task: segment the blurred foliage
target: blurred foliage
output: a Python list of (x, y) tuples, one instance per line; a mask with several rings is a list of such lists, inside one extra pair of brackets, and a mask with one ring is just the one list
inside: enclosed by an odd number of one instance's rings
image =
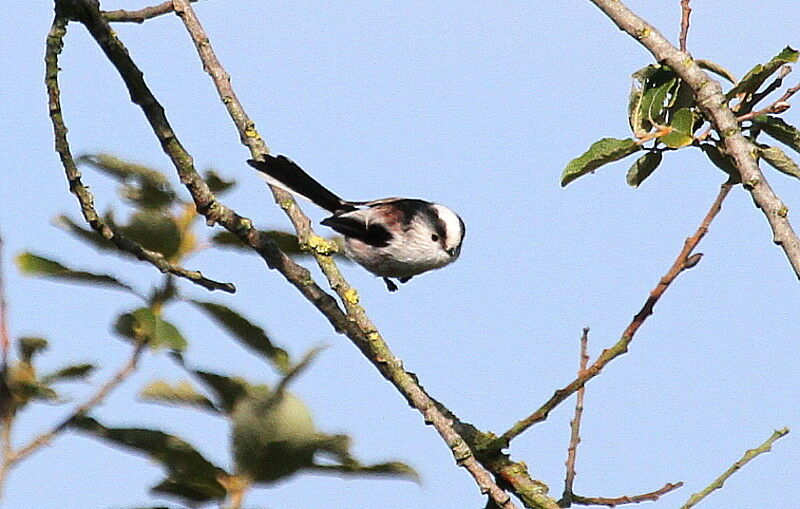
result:
[[(296, 363), (256, 322), (226, 305), (183, 297), (176, 286), (174, 276), (165, 275), (160, 283), (143, 292), (116, 276), (71, 268), (64, 263), (31, 253), (22, 253), (16, 260), (20, 271), (27, 275), (127, 291), (137, 301), (114, 320), (113, 331), (123, 339), (152, 352), (168, 350), (177, 366), (199, 383), (199, 387), (188, 381), (153, 380), (142, 389), (140, 398), (149, 402), (174, 405), (210, 412), (228, 421), (231, 432), (208, 439), (230, 441), (232, 472), (228, 472), (207, 459), (183, 438), (157, 429), (108, 426), (91, 415), (76, 413), (69, 419), (69, 427), (104, 441), (147, 456), (165, 469), (165, 477), (150, 489), (156, 494), (173, 497), (188, 508), (233, 497), (254, 485), (269, 484), (305, 470), (333, 470), (345, 474), (382, 474), (417, 480), (414, 469), (398, 461), (365, 466), (350, 453), (350, 438), (345, 435), (330, 435), (320, 432), (304, 402), (285, 387), (306, 368), (319, 349), (314, 349)], [(118, 222), (110, 209), (103, 214), (105, 222), (114, 230), (176, 263), (209, 246), (198, 241), (196, 214), (192, 203), (181, 200), (169, 180), (159, 171), (105, 154), (84, 155), (77, 159), (118, 181), (120, 197), (133, 209), (125, 222)], [(210, 318), (215, 325), (272, 366), (279, 377), (273, 388), (240, 378), (188, 367), (181, 353), (190, 346), (189, 339), (165, 315), (173, 303), (191, 303), (196, 310)], [(40, 376), (35, 367), (35, 359), (47, 349), (46, 339), (26, 336), (16, 342), (19, 360), (10, 364), (4, 376), (2, 410), (13, 418), (18, 410), (33, 401), (62, 402), (53, 384), (87, 379), (96, 367), (88, 362), (65, 366)], [(55, 220), (57, 225), (93, 248), (130, 257), (129, 253), (120, 251), (100, 234), (62, 215)], [(293, 234), (272, 230), (266, 234), (290, 255), (304, 254)], [(204, 175), (215, 193), (230, 191), (236, 183), (210, 170)], [(238, 239), (224, 231), (213, 236), (210, 246), (242, 246)]]
[(36, 367), (36, 359), (44, 353), (48, 346), (47, 340), (39, 337), (20, 337), (15, 342), (18, 360), (10, 362), (2, 375), (2, 379), (5, 383), (2, 394), (3, 400), (0, 406), (4, 415), (13, 416), (30, 403), (37, 401), (41, 401), (53, 403), (62, 403), (68, 400), (61, 398), (53, 385), (59, 383), (66, 382), (85, 381), (95, 369), (94, 364), (86, 363), (64, 366), (50, 373), (42, 375)]
[[(604, 138), (593, 144), (585, 153), (571, 161), (562, 173), (560, 185), (564, 186), (604, 165), (617, 161), (642, 150), (647, 151), (632, 164), (625, 178), (630, 186), (639, 187), (659, 166), (665, 153), (688, 147), (699, 148), (713, 165), (727, 173), (730, 183), (740, 183), (741, 179), (730, 156), (726, 153), (723, 142), (708, 129), (708, 123), (687, 86), (669, 66), (657, 64), (640, 69), (632, 75), (634, 82), (628, 101), (628, 119), (633, 137), (624, 139)], [(763, 86), (769, 78), (785, 66), (798, 60), (798, 52), (788, 46), (767, 63), (755, 66), (738, 82), (727, 69), (711, 61), (697, 61), (701, 67), (725, 78), (734, 84), (726, 94), (731, 110), (742, 119), (740, 123), (745, 135), (754, 145), (754, 152), (769, 165), (790, 176), (800, 178), (799, 166), (778, 147), (756, 142), (762, 132), (800, 153), (800, 131), (776, 116), (789, 106), (777, 104), (758, 110), (754, 108), (782, 84), (782, 74), (769, 85)], [(752, 111), (766, 111), (757, 115), (747, 115)]]

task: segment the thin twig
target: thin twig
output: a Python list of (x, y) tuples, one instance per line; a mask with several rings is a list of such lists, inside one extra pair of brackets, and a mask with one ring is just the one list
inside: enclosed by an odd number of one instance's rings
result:
[[(570, 507), (574, 497), (573, 486), (576, 473), (575, 467), (576, 461), (577, 447), (580, 442), (580, 427), (584, 404), (585, 386), (577, 390), (574, 417), (570, 423), (571, 433), (569, 442), (567, 459), (565, 463), (566, 467), (565, 485), (562, 498), (559, 502), (559, 506), (564, 507)], [(579, 368), (576, 375), (582, 376), (587, 367), (589, 358), (588, 353), (588, 339), (589, 327), (584, 327), (580, 340), (580, 359)]]
[(327, 347), (324, 344), (313, 348), (306, 353), (301, 360), (289, 370), (289, 372), (284, 375), (273, 391), (274, 397), (280, 397), (282, 392), (283, 392), (291, 381), (299, 374), (306, 369), (321, 351)]
[(617, 497), (613, 498), (603, 497), (585, 497), (577, 495), (573, 495), (573, 502), (582, 505), (599, 505), (611, 507), (615, 507), (619, 505), (640, 503), (647, 501), (656, 501), (662, 496), (684, 485), (683, 481), (676, 483), (667, 483), (661, 488), (652, 492), (638, 495)]
[(759, 455), (770, 451), (773, 443), (789, 433), (789, 429), (785, 427), (784, 428), (774, 431), (770, 437), (761, 445), (757, 448), (748, 450), (741, 459), (736, 462), (720, 476), (704, 489), (697, 493), (693, 494), (685, 504), (679, 509), (688, 509), (694, 506), (714, 491), (722, 488), (726, 480), (750, 461)]
[[(0, 359), (2, 376), (5, 376), (8, 363), (8, 354), (10, 346), (10, 339), (8, 334), (7, 321), (7, 305), (5, 293), (5, 287), (3, 274), (4, 262), (3, 264), (4, 242), (1, 234), (0, 236), (0, 346), (2, 353)], [(1, 383), (5, 383), (3, 380)]]
[(82, 404), (75, 408), (71, 414), (59, 424), (49, 431), (38, 436), (26, 445), (11, 454), (9, 460), (11, 464), (17, 463), (54, 439), (54, 437), (67, 428), (74, 419), (84, 415), (103, 401), (109, 393), (133, 373), (136, 368), (141, 355), (147, 345), (140, 341), (134, 346), (128, 359), (117, 371), (113, 376), (102, 385), (98, 389), (94, 394)]
[[(760, 92), (754, 93), (748, 98), (745, 99), (733, 107), (733, 111), (739, 114), (745, 114), (750, 112), (755, 105), (780, 87), (781, 87), (786, 76), (791, 73), (792, 69), (790, 65), (782, 65), (778, 74), (772, 82)], [(782, 100), (780, 99), (774, 102), (779, 102)], [(739, 120), (740, 115), (736, 117)]]
[(787, 100), (800, 90), (800, 84), (797, 85), (786, 90), (784, 94), (767, 107), (761, 110), (753, 111), (737, 117), (737, 122), (742, 122), (746, 120), (750, 120), (755, 117), (764, 114), (776, 114), (785, 112), (790, 106)]
[[(135, 11), (120, 10), (108, 11), (103, 11), (103, 15), (108, 22), (125, 22), (142, 23), (148, 19), (173, 12), (173, 4), (172, 0), (168, 0), (158, 5), (143, 8)], [(192, 2), (196, 2), (199, 0), (188, 0)]]
[[(567, 398), (600, 373), (603, 368), (612, 360), (628, 351), (628, 347), (640, 327), (652, 313), (655, 305), (670, 285), (687, 267), (687, 261), (692, 251), (706, 234), (711, 222), (720, 210), (722, 204), (733, 185), (727, 183), (722, 185), (718, 194), (700, 225), (693, 235), (685, 240), (684, 245), (668, 272), (661, 279), (651, 292), (641, 309), (634, 317), (616, 344), (605, 350), (586, 371), (562, 389), (556, 391), (553, 396), (538, 409), (529, 416), (519, 421), (500, 437), (498, 445), (505, 447), (512, 439), (528, 429), (532, 425), (545, 420), (553, 409)], [(693, 261), (688, 265), (692, 266), (697, 263)]]
[(682, 14), (681, 19), (679, 43), (681, 51), (686, 52), (687, 50), (687, 39), (690, 23), (690, 15), (692, 10), (690, 6), (690, 0), (681, 0), (680, 2)]
[(752, 151), (752, 143), (744, 137), (723, 93), (720, 84), (701, 69), (690, 55), (677, 49), (652, 26), (636, 15), (619, 0), (589, 0), (599, 8), (620, 28), (649, 50), (656, 60), (672, 68), (689, 88), (708, 120), (712, 122), (724, 143), (726, 152), (733, 158), (745, 188), (749, 191), (756, 205), (765, 216), (772, 230), (773, 240), (784, 252), (796, 276), (800, 280), (800, 240), (793, 229), (786, 213), (788, 208), (772, 190), (760, 169)]
[[(348, 318), (358, 329), (358, 334), (347, 334), (364, 354), (425, 418), (425, 422), (433, 425), (450, 448), (458, 464), (464, 467), (473, 477), (483, 493), (488, 493), (498, 506), (508, 509), (515, 507), (508, 494), (497, 485), (490, 474), (479, 463), (462, 437), (453, 429), (452, 422), (446, 418), (412, 376), (403, 369), (402, 363), (391, 351), (359, 302), (358, 294), (344, 278), (330, 255), (331, 250), (324, 240), (313, 232), (309, 221), (293, 200), (288, 200), (285, 192), (273, 189), (276, 200), (286, 212), (296, 229), (300, 243), (310, 248), (329, 283), (344, 303)], [(261, 138), (232, 89), (229, 75), (215, 56), (208, 37), (187, 0), (174, 0), (175, 10), (184, 23), (195, 44), (204, 68), (212, 78), (219, 94), (239, 132), (242, 143), (250, 148), (252, 154), (258, 158), (269, 153)]]
[(91, 227), (106, 239), (111, 241), (121, 250), (131, 253), (138, 259), (152, 264), (163, 273), (169, 273), (188, 280), (209, 290), (220, 290), (230, 293), (235, 293), (235, 286), (231, 283), (214, 281), (203, 276), (201, 272), (186, 269), (170, 262), (160, 253), (146, 249), (139, 244), (121, 235), (110, 227), (95, 210), (93, 203), (94, 197), (81, 180), (82, 176), (73, 158), (67, 138), (67, 129), (62, 115), (58, 77), (58, 59), (63, 46), (63, 38), (66, 33), (67, 19), (57, 15), (47, 38), (46, 55), (46, 82), (49, 100), (49, 111), (54, 130), (56, 150), (60, 157), (69, 182), (70, 189), (79, 201), (84, 218)]

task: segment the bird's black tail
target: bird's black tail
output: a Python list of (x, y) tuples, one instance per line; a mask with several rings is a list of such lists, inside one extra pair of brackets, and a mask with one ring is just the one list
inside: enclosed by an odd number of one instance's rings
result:
[(248, 164), (257, 170), (265, 174), (269, 183), (296, 194), (333, 213), (356, 210), (354, 205), (343, 200), (320, 184), (295, 163), (287, 157), (280, 155), (276, 157), (266, 155), (264, 161), (248, 160)]

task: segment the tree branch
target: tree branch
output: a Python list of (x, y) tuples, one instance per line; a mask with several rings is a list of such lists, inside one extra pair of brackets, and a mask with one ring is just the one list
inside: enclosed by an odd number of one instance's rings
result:
[(644, 304), (623, 333), (617, 343), (602, 352), (592, 365), (582, 374), (562, 389), (556, 391), (553, 396), (531, 415), (519, 421), (501, 436), (494, 445), (500, 447), (506, 447), (510, 441), (533, 425), (546, 419), (554, 408), (600, 373), (607, 364), (617, 357), (626, 353), (630, 344), (639, 328), (652, 313), (655, 305), (670, 285), (685, 269), (693, 267), (699, 260), (699, 253), (690, 257), (691, 252), (705, 235), (711, 222), (720, 210), (722, 203), (733, 185), (727, 183), (722, 185), (718, 195), (694, 235), (686, 239), (683, 248), (678, 255), (670, 269), (651, 292)]
[(714, 491), (722, 488), (726, 480), (750, 461), (759, 455), (770, 451), (773, 443), (789, 433), (789, 429), (785, 427), (784, 428), (774, 431), (770, 437), (760, 446), (754, 449), (748, 450), (741, 459), (737, 461), (728, 469), (708, 486), (699, 492), (692, 495), (689, 499), (680, 509), (688, 509), (694, 506)]
[[(570, 424), (571, 432), (570, 440), (568, 448), (568, 456), (566, 462), (566, 471), (565, 484), (562, 498), (559, 502), (560, 507), (570, 507), (574, 497), (573, 486), (576, 473), (575, 467), (576, 459), (577, 447), (580, 442), (580, 426), (584, 406), (585, 385), (577, 390), (575, 410), (573, 419)], [(588, 338), (589, 328), (585, 327), (582, 332), (580, 343), (580, 363), (577, 373), (579, 377), (584, 373), (587, 367), (589, 358), (587, 350), (588, 346)]]
[(46, 76), (45, 80), (48, 92), (49, 113), (54, 128), (55, 146), (64, 167), (71, 191), (79, 201), (83, 215), (88, 224), (106, 239), (114, 243), (118, 249), (131, 253), (138, 259), (152, 264), (163, 273), (169, 273), (188, 280), (209, 290), (220, 290), (231, 293), (235, 293), (235, 286), (231, 283), (218, 282), (204, 277), (201, 272), (188, 270), (170, 262), (160, 253), (146, 249), (137, 243), (115, 232), (101, 217), (96, 211), (93, 204), (94, 197), (81, 180), (82, 176), (72, 156), (67, 137), (67, 129), (62, 115), (58, 77), (59, 68), (58, 63), (59, 55), (63, 47), (63, 40), (67, 27), (67, 19), (57, 14), (47, 38), (45, 61), (46, 65)]
[(611, 507), (615, 507), (619, 505), (628, 504), (634, 504), (649, 501), (656, 501), (662, 496), (684, 485), (682, 481), (677, 483), (667, 483), (661, 488), (651, 492), (638, 495), (616, 497), (612, 498), (604, 497), (586, 497), (573, 495), (573, 502), (582, 505), (599, 505)]
[(690, 0), (680, 0), (682, 14), (681, 18), (679, 42), (681, 52), (687, 52), (687, 38), (690, 25), (690, 15), (692, 11), (690, 4)]
[[(389, 382), (396, 387), (412, 406), (422, 413), (426, 423), (431, 423), (450, 448), (458, 464), (464, 467), (473, 477), (483, 493), (487, 493), (498, 506), (509, 509), (515, 507), (508, 494), (495, 483), (491, 476), (474, 457), (468, 445), (454, 429), (451, 421), (437, 407), (411, 374), (403, 369), (401, 360), (395, 357), (360, 303), (358, 293), (344, 278), (330, 255), (332, 251), (330, 244), (314, 233), (308, 219), (284, 191), (272, 188), (275, 199), (285, 211), (296, 229), (300, 243), (310, 249), (323, 273), (344, 304), (348, 319), (358, 331), (344, 330), (348, 336)], [(175, 10), (184, 23), (195, 44), (205, 70), (212, 78), (219, 94), (239, 132), (242, 143), (248, 147), (254, 157), (261, 157), (269, 152), (253, 123), (247, 115), (232, 88), (229, 75), (215, 56), (208, 37), (187, 0), (174, 0)]]
[(733, 158), (742, 178), (742, 182), (766, 217), (773, 232), (773, 241), (782, 248), (796, 275), (800, 279), (800, 242), (787, 217), (787, 208), (773, 191), (761, 171), (752, 153), (752, 145), (742, 134), (735, 116), (727, 106), (727, 101), (718, 82), (706, 74), (688, 54), (675, 48), (654, 28), (630, 10), (620, 0), (590, 0), (599, 8), (620, 28), (649, 50), (657, 61), (669, 65), (690, 88), (698, 104), (724, 141), (726, 151)]
[[(173, 4), (172, 0), (168, 0), (160, 4), (144, 8), (134, 11), (121, 10), (109, 11), (103, 11), (103, 15), (108, 22), (131, 22), (140, 24), (148, 19), (173, 12)], [(188, 0), (192, 2), (196, 2), (200, 0)]]

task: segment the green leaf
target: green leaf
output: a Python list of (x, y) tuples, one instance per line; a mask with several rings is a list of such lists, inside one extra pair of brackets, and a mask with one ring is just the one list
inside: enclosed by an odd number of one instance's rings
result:
[(218, 399), (218, 403), (216, 406), (226, 413), (230, 413), (238, 402), (247, 395), (252, 386), (244, 379), (237, 377), (229, 377), (210, 372), (194, 370), (191, 372), (198, 377), (209, 389), (215, 393)]
[(798, 52), (787, 45), (779, 54), (774, 57), (766, 64), (758, 64), (747, 73), (738, 84), (736, 84), (725, 96), (730, 100), (742, 93), (749, 94), (754, 93), (764, 82), (768, 78), (785, 64), (798, 61)]
[(146, 385), (140, 392), (140, 397), (146, 401), (168, 404), (181, 405), (199, 408), (205, 410), (218, 411), (216, 407), (208, 398), (196, 391), (194, 387), (187, 381), (181, 381), (174, 385), (162, 380), (155, 380)]
[(723, 152), (720, 148), (712, 144), (705, 143), (700, 144), (700, 148), (712, 163), (723, 171), (729, 176), (729, 182), (735, 184), (741, 182), (741, 176), (732, 158), (727, 153)]
[(413, 468), (404, 463), (397, 461), (368, 465), (364, 465), (355, 458), (350, 451), (352, 440), (347, 435), (327, 435), (319, 434), (317, 442), (318, 452), (323, 452), (333, 456), (338, 464), (314, 465), (316, 469), (331, 470), (344, 474), (367, 475), (387, 475), (404, 477), (415, 482), (419, 482), (419, 475)]
[(601, 166), (621, 159), (635, 152), (641, 150), (641, 146), (633, 139), (623, 139), (605, 138), (596, 142), (583, 154), (569, 163), (563, 172), (561, 178), (561, 187), (565, 186), (577, 178), (593, 171)]
[(632, 74), (634, 81), (629, 98), (628, 113), (629, 121), (632, 131), (636, 137), (640, 138), (649, 133), (655, 124), (660, 125), (664, 123), (664, 105), (674, 103), (674, 95), (679, 86), (680, 82), (673, 70), (667, 66), (657, 65), (650, 65)]
[(216, 194), (221, 194), (232, 188), (236, 183), (236, 181), (232, 179), (229, 180), (223, 179), (216, 171), (208, 169), (204, 175), (204, 179), (212, 192)]
[(59, 399), (57, 393), (51, 388), (36, 381), (32, 381), (12, 380), (9, 385), (11, 392), (17, 400), (23, 404), (31, 400), (40, 400), (51, 401)]
[(244, 473), (257, 481), (270, 482), (290, 475), (303, 468), (310, 468), (313, 464), (313, 457), (317, 447), (318, 436), (309, 410), (299, 398), (285, 391), (277, 398), (272, 398), (267, 390), (259, 394), (252, 394), (240, 401), (236, 406), (232, 415), (233, 425), (233, 449), (237, 473)]
[(161, 212), (153, 210), (144, 210), (133, 214), (128, 224), (121, 228), (122, 233), (146, 249), (158, 252), (168, 258), (176, 254), (181, 246), (182, 234), (174, 218)]
[(85, 379), (94, 371), (95, 367), (93, 364), (86, 363), (67, 366), (40, 378), (41, 382), (47, 385), (58, 382)]
[(778, 147), (773, 147), (762, 145), (759, 148), (759, 154), (766, 162), (779, 171), (787, 175), (800, 179), (800, 166)]
[(703, 59), (694, 60), (700, 68), (707, 70), (716, 74), (724, 78), (730, 82), (730, 83), (735, 84), (737, 81), (736, 77), (729, 70), (723, 66), (712, 61)]
[(17, 341), (18, 348), (20, 352), (20, 356), (23, 361), (27, 363), (30, 363), (33, 357), (37, 354), (43, 351), (48, 347), (48, 343), (46, 339), (39, 337), (27, 337), (20, 337)]
[(176, 194), (169, 187), (165, 188), (158, 185), (153, 185), (147, 181), (143, 183), (123, 184), (120, 190), (123, 197), (127, 199), (131, 204), (141, 209), (160, 210), (170, 207), (176, 200)]
[(168, 478), (150, 489), (154, 492), (169, 495), (183, 499), (189, 506), (193, 506), (198, 502), (207, 502), (213, 500), (225, 498), (226, 492), (224, 488), (215, 480), (212, 482), (200, 480), (196, 481), (187, 479), (177, 480)]
[(101, 250), (110, 250), (117, 251), (121, 253), (127, 253), (117, 249), (113, 242), (104, 238), (101, 234), (91, 229), (84, 228), (65, 215), (60, 215), (55, 218), (55, 225), (70, 233), (79, 239), (84, 241), (90, 244), (94, 247)]
[(659, 140), (671, 148), (679, 148), (690, 145), (693, 141), (693, 128), (696, 118), (693, 112), (687, 108), (683, 108), (674, 113), (670, 122), (670, 126), (674, 130), (663, 136), (659, 137)]
[(109, 275), (101, 274), (96, 274), (83, 271), (77, 271), (66, 267), (60, 263), (31, 253), (21, 253), (16, 260), (17, 264), (21, 272), (26, 275), (44, 277), (78, 283), (92, 284), (127, 290), (136, 293), (131, 287), (124, 283)]
[(662, 152), (649, 152), (637, 159), (628, 172), (626, 178), (627, 182), (630, 186), (637, 187), (648, 177), (652, 174), (662, 161)]
[(257, 353), (263, 355), (272, 362), (274, 366), (285, 374), (291, 369), (291, 365), (288, 354), (285, 350), (274, 345), (272, 343), (264, 330), (228, 307), (216, 303), (191, 300), (189, 301), (197, 306), (233, 335), (241, 342)]
[(410, 480), (419, 484), (421, 481), (418, 472), (412, 467), (407, 464), (398, 461), (388, 462), (370, 465), (364, 465), (358, 462), (353, 461), (338, 465), (314, 465), (314, 468), (321, 471), (331, 471), (348, 475), (380, 475), (400, 477)]
[(220, 498), (224, 496), (225, 490), (217, 480), (217, 476), (226, 472), (210, 462), (187, 442), (176, 436), (167, 434), (158, 430), (135, 428), (109, 428), (89, 416), (76, 416), (70, 422), (71, 427), (113, 444), (122, 446), (147, 455), (153, 460), (161, 465), (167, 470), (169, 479), (186, 482), (197, 485), (206, 485), (209, 489), (213, 488)]
[(78, 164), (87, 164), (122, 182), (135, 181), (149, 185), (165, 188), (170, 188), (169, 182), (164, 174), (147, 166), (137, 164), (120, 159), (112, 155), (103, 153), (96, 154), (84, 154), (75, 159)]
[(140, 308), (130, 313), (120, 315), (115, 323), (115, 331), (122, 336), (135, 341), (147, 343), (151, 348), (167, 347), (171, 349), (180, 351), (186, 348), (187, 342), (175, 326), (159, 317), (149, 308)]
[(794, 150), (800, 153), (800, 130), (797, 128), (787, 123), (781, 118), (765, 115), (759, 115), (752, 119), (753, 124), (775, 139), (785, 144)]

